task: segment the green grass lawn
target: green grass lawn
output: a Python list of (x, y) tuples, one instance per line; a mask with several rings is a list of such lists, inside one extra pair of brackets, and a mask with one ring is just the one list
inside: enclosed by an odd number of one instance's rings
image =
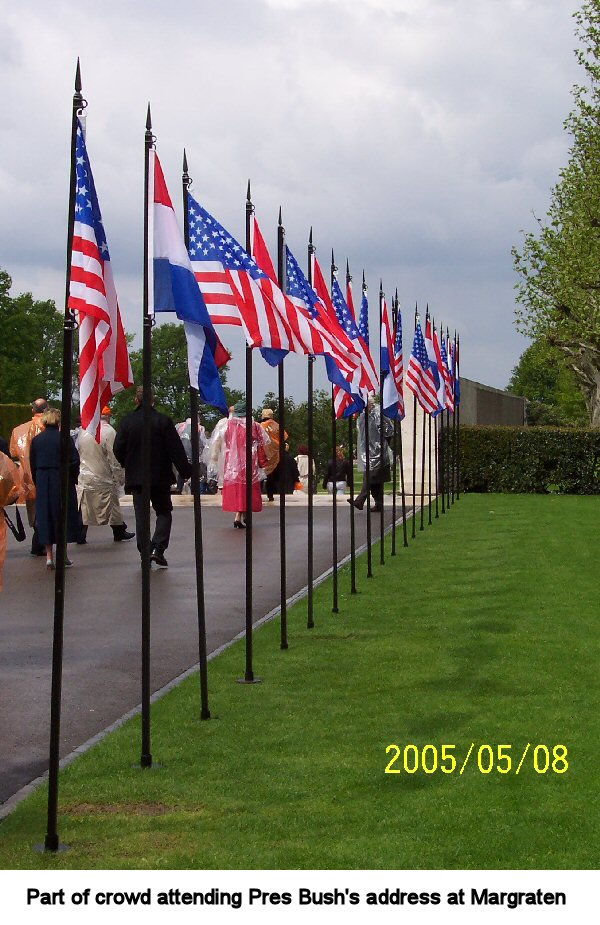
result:
[[(290, 649), (280, 652), (278, 620), (266, 626), (255, 635), (255, 670), (264, 683), (252, 686), (234, 683), (243, 672), (243, 641), (210, 664), (211, 709), (218, 719), (199, 722), (199, 684), (193, 677), (153, 706), (153, 755), (162, 767), (144, 772), (131, 766), (139, 759), (139, 719), (127, 724), (61, 774), (59, 831), (72, 850), (54, 857), (31, 851), (44, 836), (46, 789), (40, 789), (0, 825), (0, 868), (157, 868), (394, 869), (597, 868), (600, 842), (598, 656), (599, 628), (597, 542), (600, 500), (592, 497), (466, 495), (412, 543), (382, 567), (374, 555), (375, 579), (367, 581), (365, 561), (359, 563), (359, 595), (350, 597), (348, 571), (340, 572), (340, 613), (332, 616), (330, 583), (316, 591), (316, 629), (305, 630), (306, 606), (303, 601), (289, 612)], [(387, 744), (456, 744), (456, 773), (384, 774)], [(479, 773), (476, 757), (481, 743), (513, 745), (513, 772)], [(568, 746), (568, 772), (537, 774), (533, 766), (533, 745)], [(514, 770), (528, 741), (532, 745), (518, 776)], [(462, 777), (458, 772), (472, 741), (476, 745)]]

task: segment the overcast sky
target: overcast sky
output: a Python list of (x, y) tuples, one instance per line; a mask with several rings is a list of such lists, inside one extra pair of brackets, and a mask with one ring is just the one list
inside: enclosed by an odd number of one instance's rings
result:
[[(377, 295), (380, 277), (389, 296), (397, 287), (403, 310), (406, 354), (410, 348), (414, 302), (461, 334), (462, 375), (502, 388), (527, 343), (514, 329), (514, 275), (510, 248), (548, 207), (549, 192), (567, 158), (568, 137), (561, 126), (571, 107), (570, 87), (581, 77), (573, 54), (575, 0), (170, 0), (77, 0), (0, 0), (0, 77), (3, 103), (0, 124), (0, 266), (13, 277), (13, 294), (26, 290), (63, 308), (71, 104), (76, 58), (80, 56), (87, 109), (87, 140), (126, 330), (141, 335), (143, 149), (146, 108), (150, 100), (157, 147), (176, 208), (179, 212), (182, 148), (187, 150), (193, 195), (243, 243), (246, 184), (250, 177), (258, 219), (274, 255), (277, 212), (281, 204), (288, 243), (304, 266), (309, 226), (313, 226), (317, 255), (326, 274), (333, 249), (341, 270), (348, 258), (357, 290), (364, 267), (369, 287), (372, 341), (376, 339)], [(292, 359), (287, 367), (288, 393), (304, 398), (306, 360)], [(254, 363), (256, 400), (276, 385), (276, 375), (257, 354)], [(243, 386), (242, 340), (220, 329), (234, 356), (230, 385)]]

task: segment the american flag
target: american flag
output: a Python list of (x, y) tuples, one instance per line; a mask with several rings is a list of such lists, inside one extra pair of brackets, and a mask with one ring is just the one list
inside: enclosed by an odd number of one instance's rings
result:
[(258, 264), (222, 225), (188, 193), (189, 251), (194, 273), (214, 325), (225, 324), (242, 326), (249, 346), (270, 348), (279, 351), (305, 352), (295, 337), (286, 319), (282, 316), (274, 303), (274, 283)]
[(323, 304), (306, 278), (290, 249), (286, 245), (286, 263), (287, 295), (297, 311), (300, 318), (305, 317), (309, 325), (312, 348), (309, 352), (315, 355), (325, 354), (328, 376), (332, 382), (338, 383), (347, 391), (350, 387), (350, 383), (360, 377), (360, 360), (356, 352), (341, 330), (338, 324), (326, 315)]
[(91, 169), (86, 148), (83, 124), (78, 120), (76, 142), (76, 182), (74, 227), (71, 251), (71, 268), (69, 284), (69, 308), (79, 313), (79, 352), (81, 424), (100, 442), (101, 409), (117, 393), (133, 384), (133, 377), (113, 279), (109, 253)]
[(330, 380), (334, 382), (333, 391), (334, 412), (337, 417), (349, 416), (356, 412), (362, 411), (364, 407), (364, 401), (360, 393), (360, 387), (363, 376), (362, 364), (363, 360), (356, 342), (352, 339), (345, 326), (338, 316), (332, 300), (329, 294), (321, 268), (314, 253), (311, 258), (314, 286), (320, 302), (323, 307), (323, 314), (330, 326), (338, 332), (338, 339), (359, 355), (359, 366), (350, 380), (342, 384), (335, 384), (334, 371), (329, 360), (326, 361)]
[(448, 336), (448, 349), (449, 371), (452, 382), (452, 390), (455, 409), (460, 403), (460, 389), (459, 366), (459, 342), (455, 334), (453, 341)]
[[(405, 413), (403, 390), (403, 381), (404, 377), (403, 364), (401, 315), (398, 311), (395, 337), (392, 336), (392, 325), (387, 304), (384, 298), (382, 308), (381, 355), (381, 368), (384, 379), (383, 388), (383, 405), (386, 416), (402, 420)], [(388, 381), (387, 376), (391, 376), (392, 382)]]
[(401, 313), (398, 307), (392, 362), (392, 373), (395, 381), (399, 396), (399, 408), (400, 416), (403, 418), (405, 414), (404, 395), (404, 379), (403, 356), (402, 323)]
[(438, 410), (438, 405), (436, 387), (427, 352), (425, 342), (419, 321), (417, 319), (412, 351), (410, 356), (406, 376), (407, 387), (412, 391), (420, 405), (427, 413), (432, 414)]
[(361, 388), (370, 393), (376, 393), (378, 386), (378, 378), (368, 346), (365, 342), (345, 301), (337, 278), (334, 278), (332, 286), (332, 301), (339, 323), (354, 345), (358, 352), (362, 362)]
[(368, 307), (368, 301), (365, 290), (363, 290), (361, 302), (361, 306), (358, 323), (358, 330), (368, 348), (369, 346), (369, 330)]
[[(454, 411), (454, 401), (452, 380), (448, 366), (448, 360), (443, 332), (440, 330), (440, 340), (439, 347), (441, 371), (445, 384), (445, 408), (452, 412)], [(434, 331), (434, 344), (437, 339), (437, 335)]]

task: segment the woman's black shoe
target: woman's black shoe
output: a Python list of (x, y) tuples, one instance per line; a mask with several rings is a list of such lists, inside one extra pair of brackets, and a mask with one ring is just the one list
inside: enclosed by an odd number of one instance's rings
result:
[(246, 529), (246, 525), (244, 522), (240, 521), (234, 521), (233, 526), (238, 529)]

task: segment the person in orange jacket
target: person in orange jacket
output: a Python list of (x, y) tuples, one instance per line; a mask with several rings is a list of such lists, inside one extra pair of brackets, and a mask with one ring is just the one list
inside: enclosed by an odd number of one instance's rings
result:
[(42, 416), (48, 409), (48, 402), (41, 397), (32, 402), (32, 416), (31, 420), (19, 425), (13, 429), (10, 440), (9, 449), (10, 457), (20, 466), (21, 486), (18, 499), (18, 503), (25, 503), (29, 524), (33, 529), (31, 555), (45, 555), (45, 547), (39, 543), (36, 527), (36, 491), (31, 472), (30, 461), (30, 449), (32, 440), (45, 428), (42, 422)]

